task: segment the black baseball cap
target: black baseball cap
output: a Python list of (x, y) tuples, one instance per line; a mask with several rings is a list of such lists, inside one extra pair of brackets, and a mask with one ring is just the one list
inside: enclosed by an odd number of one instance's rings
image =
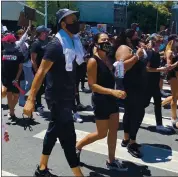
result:
[(56, 12), (57, 23), (60, 23), (63, 18), (72, 14), (76, 14), (77, 17), (79, 17), (79, 12), (77, 11), (73, 11), (69, 9), (64, 8), (66, 9), (61, 9)]
[(48, 28), (47, 29), (44, 25), (40, 25), (42, 26), (38, 26), (36, 29), (36, 32), (40, 33), (43, 32), (50, 32), (52, 30)]

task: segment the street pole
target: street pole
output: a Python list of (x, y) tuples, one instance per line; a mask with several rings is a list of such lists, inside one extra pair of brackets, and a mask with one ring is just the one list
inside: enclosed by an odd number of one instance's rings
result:
[(45, 26), (46, 28), (48, 24), (47, 21), (48, 21), (47, 14), (47, 0), (45, 0)]
[(156, 31), (157, 33), (158, 23), (158, 9), (157, 7), (157, 11), (156, 24)]

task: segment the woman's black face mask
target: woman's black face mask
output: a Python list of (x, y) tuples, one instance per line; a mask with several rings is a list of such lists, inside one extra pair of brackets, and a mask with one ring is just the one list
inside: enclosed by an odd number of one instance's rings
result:
[(97, 43), (96, 47), (101, 50), (107, 53), (108, 54), (111, 52), (113, 47), (112, 46), (110, 42), (104, 42), (100, 43)]

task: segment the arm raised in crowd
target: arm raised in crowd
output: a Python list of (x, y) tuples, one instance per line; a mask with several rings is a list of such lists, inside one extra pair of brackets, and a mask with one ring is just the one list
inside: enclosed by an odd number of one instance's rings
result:
[(21, 47), (25, 42), (28, 38), (28, 32), (29, 32), (31, 27), (29, 26), (26, 31), (20, 39), (18, 43), (16, 45), (19, 47)]

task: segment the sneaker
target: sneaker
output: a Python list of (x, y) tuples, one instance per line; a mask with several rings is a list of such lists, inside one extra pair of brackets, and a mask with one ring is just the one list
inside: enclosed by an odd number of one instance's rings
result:
[(128, 170), (128, 166), (127, 168), (123, 163), (119, 162), (119, 160), (115, 160), (111, 163), (110, 163), (107, 161), (106, 160), (106, 165), (108, 169), (112, 170), (123, 171), (127, 171)]
[(123, 138), (121, 145), (123, 147), (127, 147), (127, 145), (128, 145), (130, 140), (124, 140)]
[(161, 94), (161, 96), (165, 98), (171, 96), (171, 94), (170, 93), (166, 93), (164, 90), (160, 90)]
[(81, 104), (78, 104), (77, 107), (77, 111), (83, 111), (88, 107)]
[(178, 133), (178, 119), (174, 120), (172, 120), (172, 126), (175, 132)]
[(40, 171), (39, 167), (38, 165), (36, 171), (35, 169), (34, 177), (43, 177), (41, 176), (46, 177), (57, 177), (57, 175), (54, 175), (49, 172), (49, 169), (41, 170)]
[(134, 144), (128, 144), (127, 148), (129, 153), (134, 157), (139, 158), (143, 157), (142, 156), (141, 152), (140, 151), (137, 143), (132, 143)]
[(83, 120), (78, 113), (74, 113), (73, 116), (74, 121), (77, 123), (82, 123), (83, 121)]
[(81, 87), (80, 91), (86, 93), (91, 93), (91, 90), (90, 89), (82, 88)]
[(35, 113), (39, 116), (43, 116), (44, 115), (44, 111), (43, 106), (41, 106), (37, 108), (37, 113)]
[(16, 118), (15, 113), (14, 115), (10, 115), (10, 114), (9, 112), (7, 116), (9, 120), (13, 121), (17, 120), (17, 116)]
[(156, 126), (156, 129), (158, 132), (169, 133), (171, 132), (171, 129), (168, 128), (163, 126), (164, 125), (158, 125), (160, 126)]
[(80, 150), (76, 148), (76, 152), (79, 163), (80, 161), (80, 155), (82, 150)]

